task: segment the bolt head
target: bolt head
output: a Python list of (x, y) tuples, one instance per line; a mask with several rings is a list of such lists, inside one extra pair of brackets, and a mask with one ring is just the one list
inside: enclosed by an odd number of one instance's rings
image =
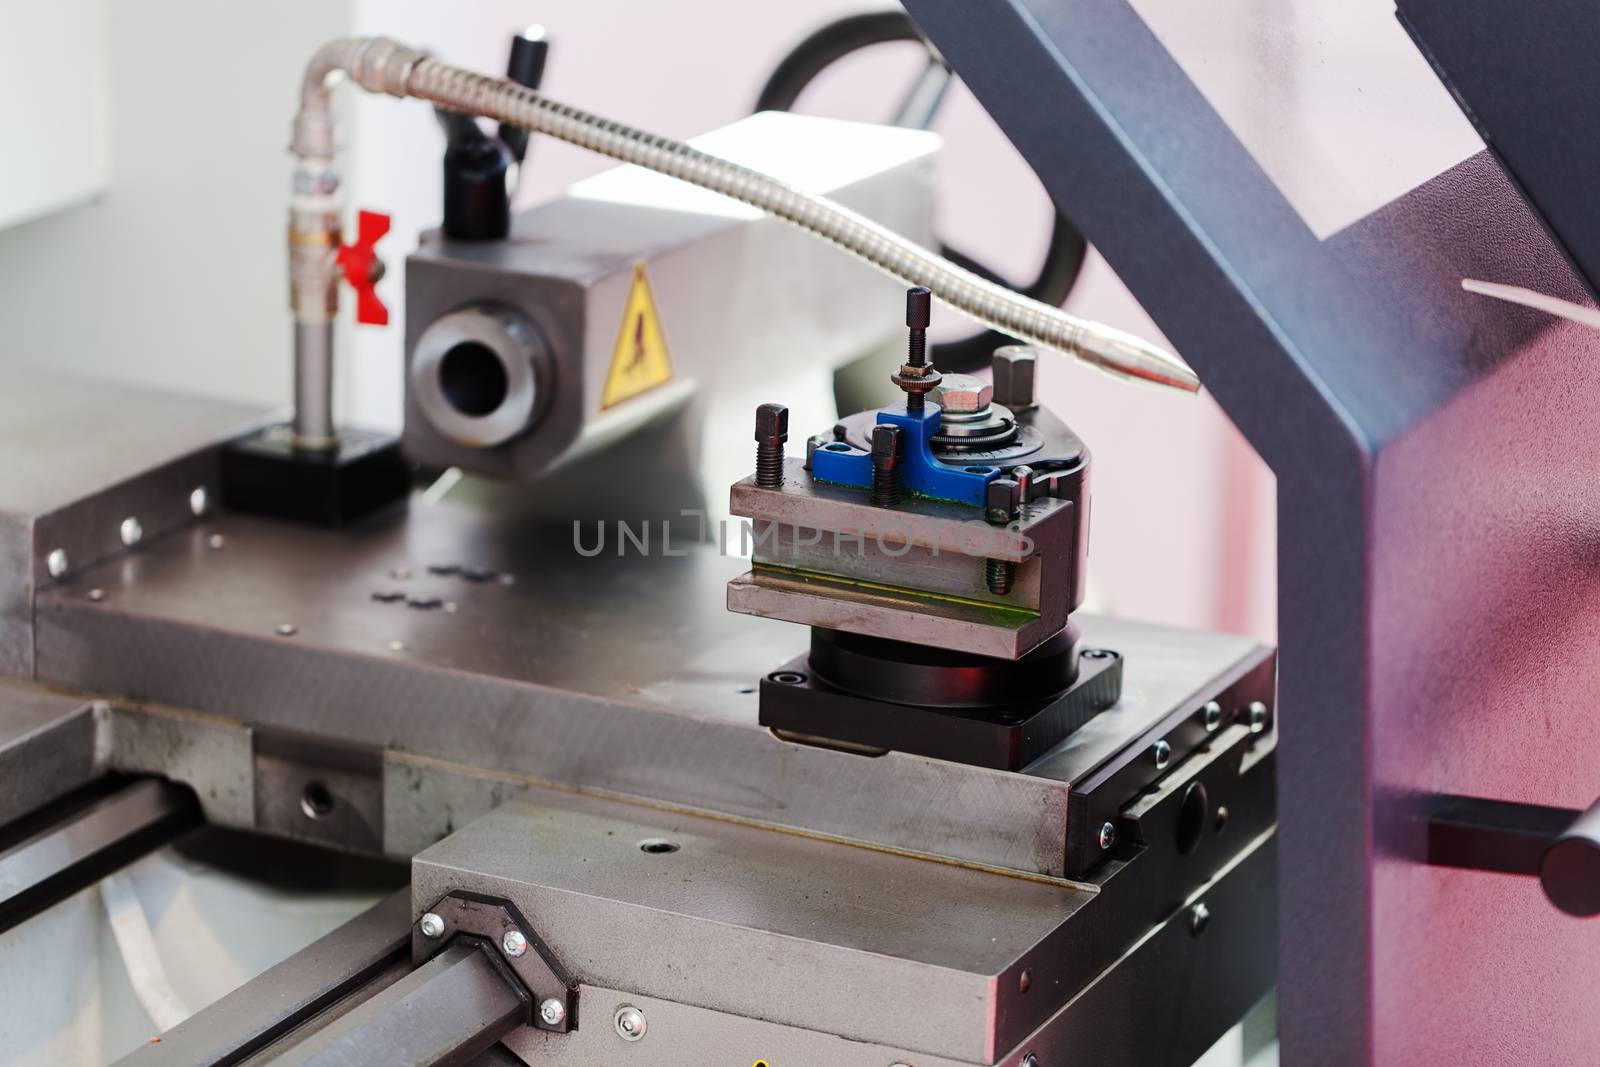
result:
[(552, 1027), (561, 1025), (566, 1020), (566, 1006), (559, 1000), (552, 997), (541, 1002), (539, 1006), (539, 1016), (541, 1021), (547, 1025)]
[(67, 572), (69, 565), (68, 557), (64, 549), (56, 548), (50, 551), (46, 559), (47, 571), (51, 577), (60, 578)]
[(992, 359), (993, 393), (995, 402), (1016, 410), (1028, 408), (1036, 403), (1035, 375), (1037, 360), (1036, 352), (1032, 347), (1024, 345), (1006, 345), (995, 350)]
[(901, 441), (903, 429), (897, 425), (879, 424), (874, 426), (871, 436), (871, 455), (874, 462), (881, 466), (896, 466), (901, 456)]
[(1211, 917), (1209, 909), (1204, 902), (1197, 902), (1189, 909), (1189, 927), (1192, 935), (1198, 937), (1206, 928)]
[(119, 528), (119, 535), (123, 544), (128, 547), (136, 546), (142, 539), (143, 534), (142, 525), (136, 517), (130, 516), (121, 521)]
[(1247, 707), (1247, 722), (1252, 733), (1262, 733), (1266, 728), (1270, 719), (1270, 711), (1262, 701), (1253, 701)]
[(444, 920), (436, 913), (428, 912), (421, 916), (418, 923), (419, 930), (426, 938), (435, 939), (441, 936), (445, 928)]
[(994, 395), (994, 389), (991, 383), (973, 375), (954, 373), (944, 374), (938, 386), (931, 391), (929, 399), (940, 406), (942, 412), (953, 414), (973, 414), (981, 412), (989, 407)]
[(1163, 771), (1170, 766), (1172, 753), (1170, 744), (1165, 740), (1157, 740), (1152, 749), (1152, 754), (1154, 765), (1158, 771)]
[(647, 1023), (643, 1012), (635, 1006), (625, 1005), (618, 1009), (614, 1017), (615, 1030), (622, 1039), (632, 1042), (642, 1040), (646, 1033)]
[(1020, 1067), (1039, 1067), (1039, 1061), (1035, 1053), (1029, 1052), (1024, 1058)]
[(503, 936), (501, 946), (505, 954), (514, 958), (520, 957), (526, 953), (528, 946), (527, 939), (521, 931), (513, 929), (506, 932)]
[(206, 514), (210, 506), (209, 493), (203, 485), (193, 489), (189, 496), (189, 503), (192, 514), (198, 517)]
[(1207, 732), (1214, 732), (1219, 729), (1223, 718), (1223, 709), (1218, 701), (1210, 701), (1203, 707), (1203, 722)]
[(1106, 821), (1102, 826), (1098, 835), (1098, 846), (1103, 850), (1109, 849), (1115, 844), (1117, 836), (1116, 829), (1112, 822)]
[(768, 403), (759, 405), (756, 411), (755, 431), (754, 438), (757, 442), (787, 441), (788, 432), (788, 410), (785, 405)]
[(906, 325), (913, 329), (927, 329), (931, 320), (931, 291), (925, 287), (918, 286), (908, 289), (906, 307)]
[(1003, 524), (1010, 521), (1021, 502), (1021, 487), (1015, 479), (1007, 478), (996, 478), (989, 482), (986, 491), (986, 511), (989, 522)]

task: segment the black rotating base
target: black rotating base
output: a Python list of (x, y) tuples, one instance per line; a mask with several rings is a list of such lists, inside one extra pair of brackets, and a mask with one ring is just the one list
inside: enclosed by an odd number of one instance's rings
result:
[(777, 731), (869, 749), (902, 751), (968, 764), (1014, 771), (1027, 766), (1119, 699), (1122, 686), (1122, 657), (1106, 649), (1079, 649), (1077, 627), (1070, 624), (1062, 633), (1015, 663), (836, 631), (812, 629), (812, 650), (762, 679), (759, 722)]
[(288, 427), (280, 424), (224, 445), (221, 454), (222, 501), (227, 509), (329, 526), (344, 525), (409, 495), (411, 474), (400, 454), (398, 440), (392, 436), (359, 430), (341, 430), (336, 448), (311, 452), (294, 448)]

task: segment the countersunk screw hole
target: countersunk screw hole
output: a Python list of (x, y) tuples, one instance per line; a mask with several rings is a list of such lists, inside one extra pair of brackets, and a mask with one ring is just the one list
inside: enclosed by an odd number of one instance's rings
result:
[(314, 820), (326, 819), (332, 812), (335, 806), (335, 798), (324, 784), (314, 781), (307, 784), (301, 796), (300, 806), (306, 816)]
[(806, 681), (806, 675), (799, 672), (789, 671), (780, 671), (769, 674), (768, 679), (775, 684), (788, 685), (800, 685)]
[(679, 850), (680, 846), (676, 843), (669, 840), (657, 838), (652, 838), (641, 841), (638, 846), (641, 852), (654, 855), (670, 854)]

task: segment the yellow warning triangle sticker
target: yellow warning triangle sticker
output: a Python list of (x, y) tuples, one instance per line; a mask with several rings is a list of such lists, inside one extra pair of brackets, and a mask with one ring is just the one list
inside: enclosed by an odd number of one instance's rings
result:
[(605, 410), (668, 382), (673, 374), (663, 331), (643, 263), (635, 264), (628, 296), (600, 402), (600, 410)]

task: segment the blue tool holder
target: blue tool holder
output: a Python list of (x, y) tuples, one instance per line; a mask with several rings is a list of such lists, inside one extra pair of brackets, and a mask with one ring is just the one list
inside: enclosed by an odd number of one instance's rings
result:
[[(935, 499), (952, 501), (982, 508), (985, 504), (987, 484), (1001, 473), (998, 467), (979, 464), (958, 466), (945, 463), (934, 457), (931, 440), (940, 428), (940, 408), (928, 402), (920, 415), (907, 414), (903, 404), (878, 411), (877, 423), (902, 427), (903, 452), (900, 482), (902, 490)], [(814, 478), (822, 481), (866, 488), (872, 484), (872, 465), (870, 453), (840, 440), (819, 447), (812, 456), (811, 470)]]

